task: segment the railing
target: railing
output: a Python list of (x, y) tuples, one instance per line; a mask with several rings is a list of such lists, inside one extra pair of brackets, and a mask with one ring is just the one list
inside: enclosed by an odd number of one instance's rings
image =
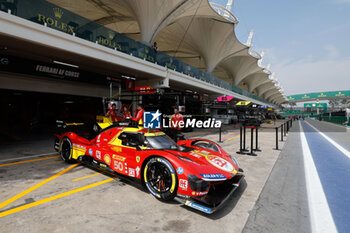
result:
[(269, 102), (242, 89), (216, 77), (212, 74), (191, 66), (181, 61), (162, 52), (157, 53), (150, 47), (140, 42), (134, 40), (124, 35), (105, 27), (46, 1), (42, 0), (0, 0), (0, 10), (48, 27), (67, 33), (72, 35), (122, 52), (176, 71), (225, 89), (231, 91), (235, 92), (271, 105)]

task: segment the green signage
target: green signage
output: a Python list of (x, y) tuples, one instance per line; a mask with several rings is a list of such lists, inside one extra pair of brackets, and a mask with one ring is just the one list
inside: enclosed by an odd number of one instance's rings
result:
[(306, 100), (317, 99), (321, 99), (340, 98), (350, 98), (350, 90), (346, 90), (348, 91), (332, 91), (326, 92), (308, 93), (304, 94), (294, 95), (287, 96), (288, 100), (292, 102), (302, 101)]
[(327, 108), (327, 103), (304, 103), (304, 108)]

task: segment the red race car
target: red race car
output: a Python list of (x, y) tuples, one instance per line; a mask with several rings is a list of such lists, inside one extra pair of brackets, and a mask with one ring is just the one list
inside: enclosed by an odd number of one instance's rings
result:
[[(61, 155), (63, 160), (69, 163), (79, 162), (107, 170), (116, 174), (120, 174), (138, 179), (156, 198), (168, 201), (173, 199), (185, 205), (206, 213), (210, 214), (219, 209), (237, 188), (244, 177), (243, 172), (234, 158), (226, 152), (217, 144), (209, 140), (201, 139), (183, 140), (176, 143), (161, 131), (144, 129), (130, 123), (121, 122), (110, 124), (101, 123), (102, 129), (90, 140), (73, 132), (68, 131), (57, 136), (55, 147)], [(69, 125), (78, 125), (73, 123)]]

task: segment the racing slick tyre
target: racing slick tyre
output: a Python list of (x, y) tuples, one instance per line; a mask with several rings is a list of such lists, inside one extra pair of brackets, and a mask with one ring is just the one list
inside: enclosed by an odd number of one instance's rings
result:
[(145, 185), (149, 191), (151, 193), (157, 198), (162, 200), (169, 201), (175, 198), (177, 192), (178, 184), (176, 172), (172, 164), (166, 159), (162, 157), (152, 157), (146, 164), (143, 170), (143, 180)]
[(63, 160), (68, 163), (74, 163), (76, 162), (73, 158), (72, 160), (73, 149), (72, 144), (69, 138), (68, 137), (64, 137), (61, 141), (60, 149), (60, 153)]

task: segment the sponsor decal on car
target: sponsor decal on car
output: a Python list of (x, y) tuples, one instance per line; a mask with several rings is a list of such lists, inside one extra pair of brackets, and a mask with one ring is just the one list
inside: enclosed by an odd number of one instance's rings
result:
[(125, 165), (125, 173), (128, 173), (127, 163), (123, 164)]
[(101, 151), (96, 151), (96, 158), (101, 160)]
[(114, 161), (114, 169), (116, 170), (123, 171), (123, 169), (124, 167), (122, 162)]
[(78, 144), (73, 143), (73, 147), (79, 147), (77, 148), (85, 149), (86, 151), (86, 147)]
[(224, 180), (227, 178), (222, 174), (218, 173), (214, 174), (201, 174), (200, 172), (200, 175), (204, 178), (202, 179), (209, 180)]
[(135, 169), (131, 168), (129, 168), (129, 176), (134, 177), (135, 177)]
[(135, 170), (136, 172), (136, 177), (139, 177), (140, 171), (140, 167), (138, 165)]
[(89, 151), (89, 155), (93, 156), (93, 151), (90, 147)]
[(184, 190), (187, 191), (188, 185), (188, 181), (184, 179), (180, 179), (179, 182), (179, 187)]
[(196, 153), (192, 152), (191, 151), (190, 155), (197, 158), (201, 158), (202, 156)]
[(208, 192), (209, 191), (204, 191), (202, 192), (193, 192), (193, 195), (198, 196), (206, 195)]
[(177, 169), (177, 173), (180, 175), (183, 174), (183, 168), (182, 167), (178, 167)]
[(100, 142), (100, 139), (101, 135), (102, 134), (98, 135), (96, 142)]
[(104, 160), (106, 164), (110, 165), (111, 163), (111, 157), (107, 154), (104, 155)]
[(196, 209), (206, 213), (210, 213), (211, 209), (204, 206), (200, 205), (196, 203), (194, 203), (190, 201), (186, 201), (185, 205), (189, 206)]
[(210, 156), (206, 156), (207, 161), (209, 162), (216, 167), (222, 170), (230, 173), (235, 171), (233, 165), (224, 159), (216, 156), (214, 157)]
[(119, 155), (117, 155), (113, 154), (112, 158), (115, 160), (118, 160), (124, 162), (126, 158)]

